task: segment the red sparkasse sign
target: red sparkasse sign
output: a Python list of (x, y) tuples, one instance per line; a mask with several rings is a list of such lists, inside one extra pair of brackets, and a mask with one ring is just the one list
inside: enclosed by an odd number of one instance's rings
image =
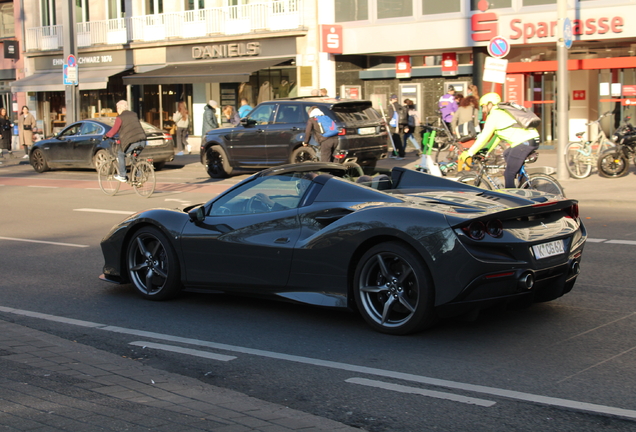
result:
[(322, 47), (322, 52), (334, 54), (343, 54), (343, 46), (342, 25), (321, 25)]
[(411, 70), (410, 55), (403, 55), (401, 56), (396, 56), (396, 78), (411, 78)]
[(442, 76), (452, 76), (457, 75), (458, 69), (458, 65), (456, 57), (456, 53), (442, 53)]

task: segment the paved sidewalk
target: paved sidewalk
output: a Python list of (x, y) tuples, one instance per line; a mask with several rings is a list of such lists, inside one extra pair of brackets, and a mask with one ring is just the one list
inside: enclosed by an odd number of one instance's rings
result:
[(145, 366), (135, 361), (19, 325), (0, 320), (0, 431), (146, 431), (207, 431), (230, 432), (257, 431), (270, 432), (361, 431), (340, 423), (253, 398), (241, 393), (205, 384), (197, 380)]

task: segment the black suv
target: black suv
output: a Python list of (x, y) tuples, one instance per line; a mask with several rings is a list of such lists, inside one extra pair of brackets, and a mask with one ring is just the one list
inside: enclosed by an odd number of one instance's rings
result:
[(386, 125), (381, 116), (372, 106), (371, 101), (349, 100), (339, 100), (328, 98), (298, 98), (296, 99), (279, 99), (258, 104), (241, 122), (238, 127), (212, 130), (203, 137), (200, 151), (201, 163), (205, 166), (210, 177), (221, 178), (231, 175), (235, 168), (259, 169), (284, 164), (316, 160), (317, 155), (313, 146), (302, 146), (310, 108), (316, 106), (326, 115), (334, 120), (339, 130), (336, 161), (342, 163), (355, 162), (363, 166), (374, 167), (378, 159), (386, 158), (388, 153), (388, 137)]

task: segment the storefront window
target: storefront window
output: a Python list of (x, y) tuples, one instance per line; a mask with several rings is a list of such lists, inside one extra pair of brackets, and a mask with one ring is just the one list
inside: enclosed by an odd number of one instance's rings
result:
[(0, 7), (0, 38), (11, 37), (15, 37), (14, 16), (14, 7), (13, 3), (3, 3)]
[[(512, 7), (512, 0), (488, 0), (488, 10), (503, 8), (508, 8)], [(482, 0), (471, 0), (471, 10), (474, 11), (480, 10), (478, 6)]]
[(335, 21), (338, 22), (355, 21), (368, 20), (368, 0), (335, 0)]
[(413, 4), (412, 0), (377, 0), (377, 15), (378, 19), (413, 16)]
[(461, 8), (460, 0), (447, 0), (443, 1), (437, 0), (422, 0), (422, 12), (424, 15), (428, 15), (445, 13), (460, 12)]

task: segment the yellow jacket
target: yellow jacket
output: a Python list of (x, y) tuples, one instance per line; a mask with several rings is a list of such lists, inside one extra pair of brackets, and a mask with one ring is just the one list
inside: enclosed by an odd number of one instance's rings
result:
[(508, 143), (510, 147), (514, 147), (524, 142), (535, 138), (539, 138), (539, 133), (535, 128), (525, 129), (518, 127), (514, 118), (504, 110), (493, 107), (487, 118), (482, 131), (477, 137), (476, 141), (467, 151), (469, 156), (473, 156), (490, 142), (494, 136), (495, 140), (489, 148), (494, 148), (500, 141), (504, 141)]

